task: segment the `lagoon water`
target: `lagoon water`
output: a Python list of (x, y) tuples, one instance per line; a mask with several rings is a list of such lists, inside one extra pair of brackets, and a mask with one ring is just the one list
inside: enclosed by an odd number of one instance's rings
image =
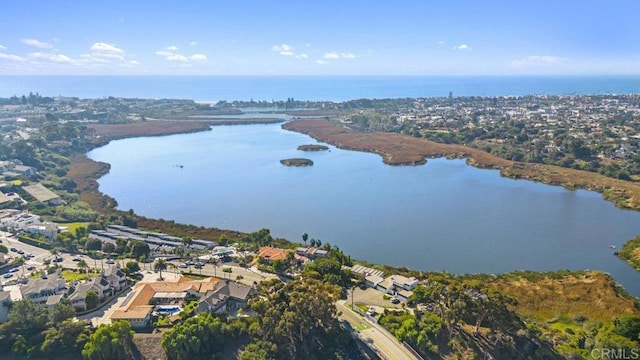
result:
[[(594, 269), (608, 272), (632, 294), (640, 297), (640, 274), (613, 255), (610, 245), (620, 246), (627, 240), (640, 234), (640, 213), (618, 209), (602, 199), (601, 194), (585, 191), (574, 191), (527, 181), (502, 178), (496, 170), (480, 170), (467, 165), (464, 160), (435, 159), (422, 166), (388, 166), (375, 154), (341, 150), (331, 146), (328, 152), (304, 152), (296, 150), (297, 146), (317, 142), (308, 136), (283, 130), (279, 124), (261, 125), (213, 126), (211, 132), (119, 140), (89, 152), (90, 159), (111, 163), (111, 171), (99, 180), (101, 191), (117, 199), (121, 210), (133, 209), (143, 216), (175, 220), (179, 222), (251, 232), (263, 228), (269, 228), (274, 236), (300, 242), (301, 233), (338, 246), (354, 258), (423, 270), (444, 270), (455, 273), (498, 273), (516, 270)], [(314, 161), (314, 166), (301, 168), (282, 166), (278, 160), (292, 157), (307, 157)]]

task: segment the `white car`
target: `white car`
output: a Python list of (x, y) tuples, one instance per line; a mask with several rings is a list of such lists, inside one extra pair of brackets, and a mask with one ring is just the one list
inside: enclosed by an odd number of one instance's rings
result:
[(185, 263), (181, 263), (177, 266), (180, 268), (186, 268), (189, 266)]

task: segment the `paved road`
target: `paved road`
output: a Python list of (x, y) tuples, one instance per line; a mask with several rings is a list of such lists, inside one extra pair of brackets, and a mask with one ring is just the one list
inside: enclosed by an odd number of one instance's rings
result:
[(340, 318), (349, 322), (352, 327), (359, 330), (360, 338), (366, 343), (373, 347), (382, 358), (389, 360), (408, 360), (418, 359), (401, 344), (389, 333), (379, 325), (369, 320), (362, 317), (353, 311), (345, 304), (344, 300), (336, 302), (337, 309), (341, 312)]
[[(26, 270), (27, 267), (32, 265), (37, 268), (42, 268), (43, 261), (48, 258), (54, 258), (50, 251), (44, 249), (20, 242), (9, 233), (0, 231), (0, 236), (1, 244), (5, 245), (9, 249), (13, 247), (20, 250), (23, 250), (25, 254), (33, 254), (34, 257), (26, 261), (24, 266), (19, 267), (19, 272), (15, 273), (13, 277), (8, 279), (0, 278), (3, 285), (16, 279), (20, 275), (29, 276), (31, 272)], [(13, 258), (23, 256), (15, 252), (10, 252), (5, 255)]]
[[(205, 263), (205, 266), (201, 269), (197, 269), (192, 265), (190, 272), (209, 276), (214, 276), (240, 282), (248, 285), (252, 285), (254, 281), (258, 283), (262, 281), (277, 278), (277, 276), (273, 274), (261, 272), (255, 268), (244, 268), (231, 263), (222, 263), (215, 266), (213, 264)], [(179, 271), (189, 272), (189, 268), (177, 268), (177, 266), (183, 261), (170, 261), (176, 268), (166, 270), (172, 272), (181, 272)], [(230, 268), (232, 273), (223, 272), (223, 268)], [(240, 280), (236, 280), (239, 275), (243, 278)], [(145, 267), (149, 268), (148, 263)]]

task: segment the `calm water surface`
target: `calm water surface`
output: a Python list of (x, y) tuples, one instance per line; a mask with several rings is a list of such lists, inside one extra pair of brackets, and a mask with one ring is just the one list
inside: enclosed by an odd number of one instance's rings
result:
[[(310, 137), (281, 129), (279, 124), (264, 125), (216, 126), (211, 131), (191, 134), (119, 140), (89, 153), (89, 158), (112, 164), (110, 173), (100, 179), (100, 190), (118, 200), (120, 210), (132, 209), (145, 216), (175, 220), (179, 222), (251, 232), (266, 227), (276, 236), (299, 242), (302, 233), (337, 245), (353, 257), (373, 262), (426, 270), (444, 270), (455, 273), (498, 273), (515, 270), (593, 269), (608, 272), (634, 295), (640, 296), (640, 274), (612, 254), (611, 243), (619, 248), (625, 241), (640, 234), (640, 213), (618, 209), (594, 192), (570, 191), (533, 182), (501, 178), (496, 170), (482, 170), (467, 166), (463, 160), (434, 159), (423, 166), (409, 167), (386, 166), (378, 155), (337, 149), (331, 145), (331, 151), (306, 153), (296, 150), (297, 145), (315, 143)], [(290, 157), (306, 157), (314, 160), (314, 166), (303, 168), (285, 167), (278, 160)]]

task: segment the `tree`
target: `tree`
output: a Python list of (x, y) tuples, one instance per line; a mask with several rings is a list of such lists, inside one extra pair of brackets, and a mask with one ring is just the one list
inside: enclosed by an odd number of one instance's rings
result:
[(46, 310), (29, 299), (25, 299), (14, 302), (8, 316), (12, 331), (14, 333), (22, 335), (26, 338), (30, 338), (31, 336), (40, 332), (45, 329), (48, 319)]
[(119, 254), (124, 254), (127, 250), (127, 241), (128, 240), (119, 238), (117, 239), (116, 240), (116, 248), (115, 252)]
[(63, 300), (54, 305), (54, 307), (50, 310), (49, 315), (49, 319), (51, 324), (56, 325), (63, 322), (65, 320), (70, 319), (74, 317), (76, 313), (74, 308), (72, 307), (67, 299), (63, 299)]
[(302, 235), (302, 239), (305, 245), (307, 244), (308, 236), (308, 234), (307, 233), (303, 233)]
[(89, 267), (86, 261), (82, 259), (79, 261), (78, 261), (76, 265), (80, 271), (81, 272), (86, 272), (87, 268)]
[(62, 354), (67, 354), (70, 359), (80, 353), (90, 335), (91, 331), (87, 329), (87, 321), (74, 321), (69, 319), (63, 321), (55, 326), (44, 331), (44, 341), (39, 349), (44, 355), (49, 357), (53, 356), (57, 358)]
[(99, 300), (98, 294), (94, 291), (88, 291), (86, 295), (85, 301), (87, 310), (92, 309), (97, 307)]
[(110, 242), (105, 242), (102, 246), (102, 252), (109, 254), (114, 253), (116, 249), (116, 245)]
[[(340, 296), (340, 288), (334, 285), (314, 279), (304, 278), (299, 278), (293, 281), (283, 283), (278, 280), (272, 280), (261, 283), (258, 289), (261, 299), (253, 303), (251, 307), (258, 315), (258, 323), (250, 327), (253, 336), (261, 340), (277, 344), (284, 358), (303, 358), (307, 357), (315, 359), (330, 358), (339, 346), (333, 342), (339, 337), (335, 336), (339, 328), (337, 318), (338, 313), (334, 303)], [(331, 351), (331, 354), (323, 354), (322, 351)]]
[(182, 360), (205, 359), (215, 359), (219, 353), (223, 350), (225, 337), (222, 328), (222, 321), (208, 312), (206, 312), (196, 317), (187, 318), (182, 324), (175, 325), (173, 329), (165, 333), (162, 338), (161, 344), (169, 359)]
[(167, 264), (166, 260), (162, 259), (159, 259), (154, 263), (153, 270), (159, 272), (160, 280), (163, 280), (162, 275), (162, 271), (166, 270), (167, 268)]
[(126, 264), (126, 265), (123, 270), (127, 275), (130, 275), (138, 272), (140, 269), (139, 263), (136, 261), (128, 261)]
[(334, 258), (319, 258), (307, 265), (303, 271), (303, 275), (323, 280), (336, 285), (347, 287), (351, 286), (351, 276), (349, 270), (343, 270), (341, 263)]
[(0, 253), (2, 253), (7, 254), (8, 252), (8, 250), (6, 246), (2, 245), (0, 245)]
[(615, 323), (614, 333), (625, 337), (632, 340), (636, 341), (640, 340), (640, 318), (636, 316), (632, 315), (625, 315), (618, 319)]
[(140, 241), (134, 240), (136, 241), (132, 241), (131, 250), (131, 257), (137, 259), (149, 257), (148, 256), (150, 252), (150, 249), (148, 244), (142, 241)]
[(134, 334), (129, 321), (114, 321), (111, 325), (101, 325), (89, 338), (82, 351), (82, 354), (85, 359), (94, 360), (125, 359), (132, 359), (133, 335)]
[(94, 238), (90, 238), (86, 241), (85, 246), (85, 250), (90, 251), (96, 251), (101, 250), (102, 246), (102, 242), (98, 239)]
[(240, 360), (268, 360), (277, 359), (277, 346), (273, 343), (265, 341), (258, 340), (246, 346), (242, 351), (240, 355)]
[(218, 240), (218, 245), (221, 246), (227, 246), (229, 242), (229, 241), (228, 237), (224, 234), (221, 234)]

